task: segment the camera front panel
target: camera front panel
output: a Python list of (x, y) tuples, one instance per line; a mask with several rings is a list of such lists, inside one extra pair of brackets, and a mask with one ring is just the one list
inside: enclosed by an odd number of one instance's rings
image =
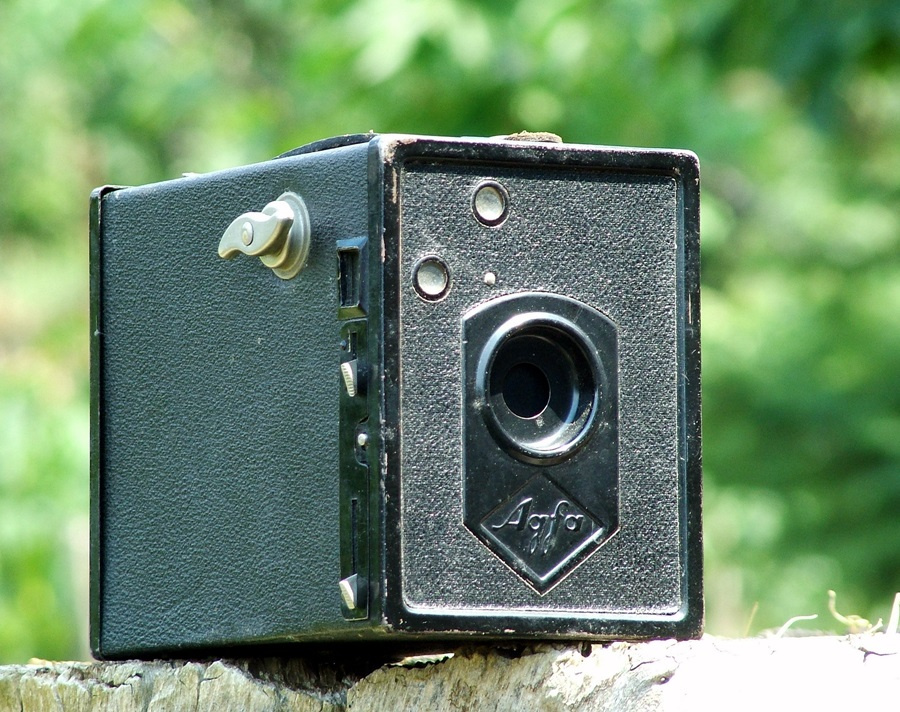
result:
[[(393, 472), (400, 472), (396, 516), (398, 568), (387, 576), (402, 594), (395, 614), (411, 627), (440, 630), (465, 627), (492, 632), (502, 623), (506, 633), (645, 635), (671, 624), (674, 635), (699, 628), (699, 525), (689, 521), (689, 509), (699, 509), (699, 452), (693, 429), (699, 427), (699, 351), (686, 343), (694, 336), (688, 305), (696, 288), (696, 254), (686, 256), (685, 224), (697, 226), (685, 201), (685, 176), (658, 156), (640, 157), (635, 168), (613, 151), (576, 152), (572, 167), (551, 150), (524, 151), (525, 160), (491, 161), (461, 160), (461, 152), (409, 148), (397, 166), (396, 233), (385, 238), (397, 240), (396, 313), (399, 323), (397, 398), (400, 425)], [(697, 364), (687, 364), (687, 351), (696, 351)], [(688, 459), (697, 465), (689, 477)]]

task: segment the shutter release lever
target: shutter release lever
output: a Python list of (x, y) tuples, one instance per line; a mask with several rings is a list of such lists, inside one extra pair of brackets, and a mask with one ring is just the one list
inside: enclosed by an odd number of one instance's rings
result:
[(247, 212), (234, 219), (223, 234), (218, 247), (218, 255), (225, 259), (231, 259), (241, 253), (251, 256), (257, 256), (282, 279), (291, 279), (305, 266), (310, 248), (311, 236), (309, 216), (303, 199), (295, 193), (286, 192), (276, 200), (267, 204), (261, 212)]

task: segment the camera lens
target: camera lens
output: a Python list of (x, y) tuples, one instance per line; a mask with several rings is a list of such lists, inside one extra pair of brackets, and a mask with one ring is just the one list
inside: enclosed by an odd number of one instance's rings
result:
[(550, 399), (550, 385), (546, 375), (540, 367), (532, 363), (522, 362), (509, 369), (503, 381), (502, 390), (503, 399), (508, 408), (518, 417), (528, 419), (539, 416), (546, 408)]
[(601, 395), (602, 367), (588, 338), (578, 326), (563, 317), (549, 313), (534, 312), (513, 317), (496, 330), (485, 346), (479, 361), (477, 388), (484, 405), (483, 415), (495, 439), (514, 457), (535, 464), (552, 464), (570, 456), (586, 441), (593, 429)]

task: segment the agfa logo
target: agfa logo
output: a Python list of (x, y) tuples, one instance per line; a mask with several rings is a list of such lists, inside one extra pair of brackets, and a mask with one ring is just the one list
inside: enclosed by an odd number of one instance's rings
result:
[(514, 495), (497, 506), (481, 520), (476, 534), (507, 564), (542, 594), (548, 590), (580, 561), (609, 537), (606, 516), (589, 511), (580, 505), (577, 499), (542, 474), (527, 481)]
[(531, 534), (528, 543), (528, 553), (533, 554), (539, 550), (541, 554), (546, 555), (553, 547), (556, 542), (558, 532), (561, 527), (570, 532), (577, 532), (581, 530), (584, 518), (582, 514), (570, 513), (573, 509), (572, 504), (564, 499), (559, 499), (552, 510), (544, 512), (538, 511), (532, 512), (534, 501), (533, 497), (526, 497), (513, 507), (503, 522), (491, 525), (492, 529), (497, 530), (506, 527), (512, 527), (519, 531), (528, 530)]

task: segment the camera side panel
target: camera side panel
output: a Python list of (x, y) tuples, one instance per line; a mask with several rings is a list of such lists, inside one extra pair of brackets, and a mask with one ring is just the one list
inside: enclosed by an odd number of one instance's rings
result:
[[(109, 657), (285, 640), (347, 628), (338, 589), (342, 553), (339, 490), (340, 369), (347, 321), (339, 321), (336, 242), (368, 234), (367, 147), (362, 145), (109, 193), (99, 199), (92, 258), (94, 395), (92, 472), (93, 484), (93, 646), (97, 654)], [(216, 249), (227, 225), (243, 212), (258, 210), (289, 189), (303, 196), (310, 215), (312, 243), (306, 268), (292, 280), (281, 279), (255, 257), (221, 258)], [(360, 500), (359, 522), (365, 523), (367, 501)]]

